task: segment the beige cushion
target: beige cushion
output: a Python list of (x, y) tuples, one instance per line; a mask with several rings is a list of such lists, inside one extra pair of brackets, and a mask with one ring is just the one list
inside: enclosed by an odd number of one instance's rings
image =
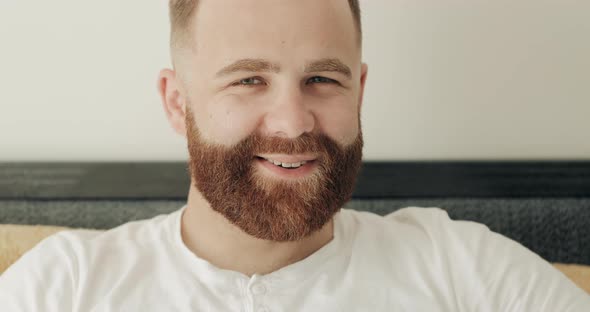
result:
[[(34, 246), (45, 237), (60, 231), (68, 229), (63, 227), (47, 226), (13, 225), (4, 225), (0, 224), (0, 274), (10, 265), (14, 262), (25, 252)], [(561, 271), (583, 289), (590, 294), (590, 266), (561, 264), (554, 264), (555, 267)]]
[(567, 264), (555, 263), (554, 266), (562, 272), (577, 284), (581, 288), (590, 294), (590, 266)]

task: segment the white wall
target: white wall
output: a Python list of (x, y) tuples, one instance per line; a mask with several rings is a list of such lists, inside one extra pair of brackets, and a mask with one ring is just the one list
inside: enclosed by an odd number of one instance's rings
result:
[[(363, 116), (367, 160), (462, 159), (553, 159), (590, 158), (590, 1), (558, 0), (445, 0), (364, 0), (365, 56), (370, 72)], [(185, 143), (167, 124), (155, 87), (157, 72), (169, 64), (167, 46), (168, 32), (166, 1), (124, 0), (83, 1), (79, 0), (32, 1), (0, 0), (0, 161), (111, 161), (184, 160), (187, 156)]]

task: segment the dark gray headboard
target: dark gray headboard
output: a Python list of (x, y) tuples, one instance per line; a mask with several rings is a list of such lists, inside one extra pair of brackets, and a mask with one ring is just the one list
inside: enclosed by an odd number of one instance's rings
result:
[[(506, 161), (502, 162), (371, 162), (365, 163), (352, 201), (346, 207), (386, 214), (406, 206), (439, 207), (445, 209), (452, 218), (475, 221), (486, 224), (493, 230), (520, 242), (549, 261), (571, 263), (590, 264), (590, 161), (565, 161), (523, 162)], [(189, 181), (185, 163), (0, 163), (0, 223), (27, 224), (45, 224), (106, 229), (133, 220), (143, 219), (178, 209), (185, 204)]]

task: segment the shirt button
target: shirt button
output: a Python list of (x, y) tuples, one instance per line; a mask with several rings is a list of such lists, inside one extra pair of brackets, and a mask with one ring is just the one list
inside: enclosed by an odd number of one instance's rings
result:
[(257, 284), (252, 287), (252, 293), (255, 295), (261, 295), (265, 293), (266, 291), (266, 287), (263, 285), (261, 284)]

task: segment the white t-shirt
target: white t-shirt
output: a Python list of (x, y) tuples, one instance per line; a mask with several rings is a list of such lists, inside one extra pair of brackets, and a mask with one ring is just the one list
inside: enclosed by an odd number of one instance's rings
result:
[(220, 269), (193, 254), (184, 244), (181, 237), (180, 221), (184, 207), (176, 212), (148, 220), (132, 222), (108, 231), (66, 231), (49, 237), (27, 253), (0, 277), (0, 312), (128, 311), (233, 311), (255, 312), (270, 311), (462, 311), (471, 312), (526, 311), (543, 312), (590, 311), (590, 297), (544, 260), (519, 244), (489, 230), (484, 225), (466, 221), (452, 221), (443, 210), (436, 208), (406, 208), (383, 217), (370, 213), (344, 209), (335, 216), (334, 237), (332, 241), (305, 259), (269, 274), (249, 277), (237, 272)]

